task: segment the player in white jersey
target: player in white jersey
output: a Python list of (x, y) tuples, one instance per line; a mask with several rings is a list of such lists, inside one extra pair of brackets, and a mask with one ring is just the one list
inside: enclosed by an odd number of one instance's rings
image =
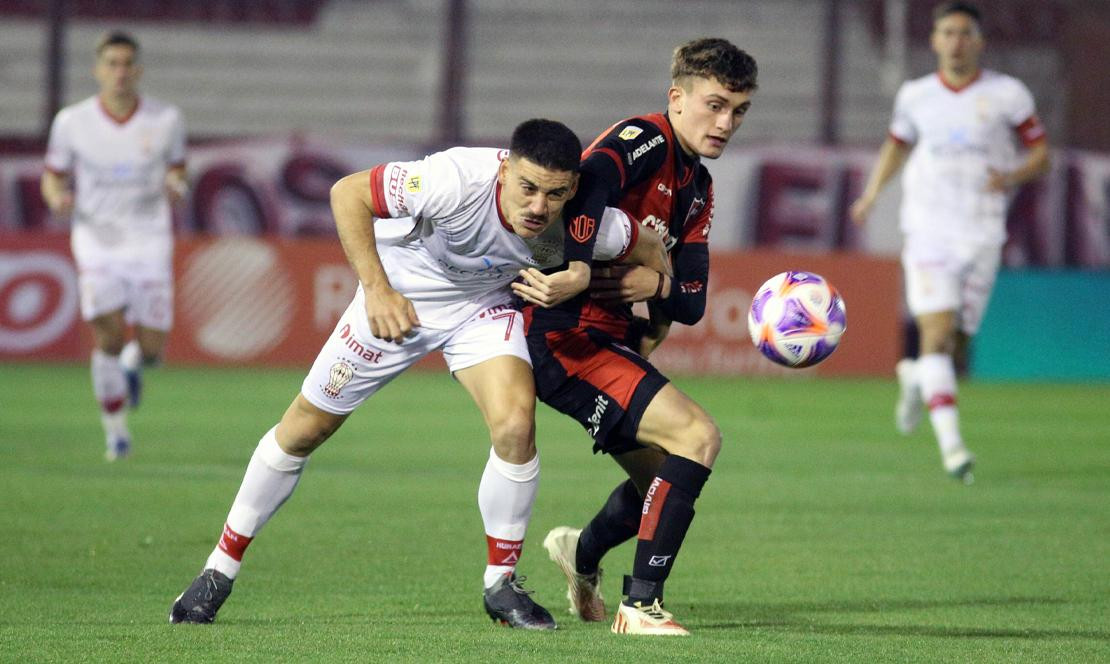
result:
[[(908, 305), (920, 332), (919, 358), (900, 360), (897, 369), (901, 392), (896, 409), (896, 423), (903, 433), (912, 432), (927, 406), (946, 472), (969, 483), (974, 460), (960, 434), (956, 398), (957, 385), (953, 354), (977, 331), (995, 281), (1005, 236), (1006, 204), (1010, 190), (1048, 171), (1049, 147), (1029, 90), (1014, 77), (979, 68), (979, 59), (984, 45), (978, 9), (966, 2), (945, 2), (935, 8), (931, 45), (938, 58), (938, 72), (903, 84), (897, 95), (889, 134), (861, 197), (851, 205), (851, 218), (860, 225), (866, 220), (881, 189), (908, 159), (903, 179), (901, 226), (905, 240), (902, 256)], [(1028, 150), (1022, 159), (1015, 148), (1015, 138)]]
[[(106, 458), (112, 460), (129, 454), (132, 441), (126, 423), (127, 410), (138, 404), (142, 366), (157, 364), (172, 324), (172, 249), (171, 204), (185, 197), (185, 129), (179, 109), (145, 96), (140, 98), (136, 87), (141, 74), (138, 43), (128, 34), (115, 32), (103, 36), (97, 45), (94, 75), (99, 87), (98, 94), (59, 111), (52, 124), (41, 185), (42, 194), (53, 214), (72, 218), (71, 248), (78, 268), (82, 317), (90, 324), (93, 338), (92, 381), (106, 437)], [(128, 325), (134, 325), (134, 337), (127, 343)]]
[[(355, 408), (425, 355), (440, 348), (452, 373), (474, 400), (488, 425), (492, 448), (477, 494), (488, 546), (484, 601), (490, 618), (517, 628), (554, 629), (554, 619), (521, 588), (514, 574), (538, 485), (539, 464), (534, 433), (535, 391), (521, 313), (514, 308), (509, 283), (525, 272), (533, 285), (531, 295), (551, 307), (577, 294), (585, 285), (576, 271), (539, 272), (563, 264), (563, 206), (576, 192), (581, 144), (566, 126), (549, 120), (529, 120), (515, 129), (510, 151), (480, 148), (454, 148), (415, 162), (390, 162), (342, 179), (332, 189), (332, 206), (341, 242), (360, 280), (356, 295), (323, 347), (297, 395), (278, 424), (261, 438), (226, 521), (222, 536), (194, 583), (173, 603), (170, 622), (211, 623), (231, 589), (247, 545), (293, 491), (310, 454), (332, 434)], [(638, 234), (638, 225), (617, 209), (605, 210), (593, 256), (602, 260), (633, 260), (665, 269), (662, 244), (654, 234)], [(375, 242), (374, 218), (408, 218), (411, 231), (401, 240)]]

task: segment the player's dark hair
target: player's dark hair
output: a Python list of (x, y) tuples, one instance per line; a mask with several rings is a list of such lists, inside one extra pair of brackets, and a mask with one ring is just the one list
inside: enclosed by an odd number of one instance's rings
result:
[(757, 88), (758, 67), (754, 58), (725, 39), (717, 38), (701, 38), (686, 43), (676, 48), (673, 54), (671, 73), (671, 77), (676, 85), (684, 85), (689, 77), (700, 77), (710, 79), (715, 79), (732, 92), (754, 92)]
[(114, 30), (106, 33), (98, 39), (95, 52), (98, 57), (106, 48), (113, 46), (129, 46), (132, 50), (137, 58), (140, 49), (138, 41), (128, 33), (120, 30)]
[(938, 21), (952, 14), (959, 13), (963, 14), (973, 19), (977, 27), (981, 28), (982, 24), (981, 13), (979, 9), (972, 3), (960, 1), (947, 1), (939, 4), (934, 7), (932, 14), (934, 25)]
[(574, 132), (560, 122), (544, 119), (530, 119), (517, 126), (512, 135), (509, 149), (512, 155), (525, 158), (541, 167), (561, 171), (578, 172), (582, 149), (581, 142)]

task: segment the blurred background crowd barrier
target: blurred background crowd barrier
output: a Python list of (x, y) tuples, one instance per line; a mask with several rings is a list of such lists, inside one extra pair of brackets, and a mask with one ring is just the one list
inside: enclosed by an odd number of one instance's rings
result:
[[(793, 267), (823, 272), (845, 293), (850, 322), (843, 349), (819, 370), (831, 374), (885, 374), (902, 349), (903, 331), (896, 214), (900, 187), (887, 188), (868, 227), (857, 229), (848, 224), (846, 209), (861, 188), (889, 120), (894, 91), (902, 80), (931, 72), (935, 64), (927, 46), (931, 0), (563, 0), (283, 0), (180, 2), (165, 0), (0, 0), (0, 358), (79, 359), (88, 349), (77, 322), (64, 220), (50, 218), (38, 192), (46, 132), (55, 109), (94, 93), (92, 44), (106, 28), (130, 29), (143, 44), (143, 92), (181, 106), (190, 132), (190, 198), (178, 213), (178, 328), (171, 342), (170, 361), (306, 365), (349, 298), (353, 284), (336, 241), (327, 202), (329, 186), (342, 175), (390, 160), (411, 159), (454, 144), (503, 146), (516, 123), (538, 115), (566, 121), (586, 142), (617, 119), (663, 109), (671, 49), (694, 36), (723, 35), (752, 53), (760, 62), (760, 87), (752, 110), (724, 157), (709, 163), (718, 197), (710, 245), (715, 252), (709, 316), (700, 326), (677, 332), (660, 352), (659, 362), (674, 370), (719, 373), (773, 372), (740, 335), (746, 298), (769, 275)], [(1110, 378), (1110, 360), (1084, 361), (1089, 348), (1110, 346), (1110, 282), (1110, 129), (1105, 64), (1110, 58), (1110, 3), (1099, 0), (979, 0), (986, 19), (986, 65), (1021, 77), (1033, 91), (1054, 148), (1052, 173), (1018, 192), (1011, 208), (1004, 271), (971, 364), (975, 375), (1021, 378)], [(235, 294), (247, 291), (285, 302), (252, 327), (233, 315)], [(224, 292), (224, 305), (201, 297)], [(266, 269), (286, 276), (268, 281)]]

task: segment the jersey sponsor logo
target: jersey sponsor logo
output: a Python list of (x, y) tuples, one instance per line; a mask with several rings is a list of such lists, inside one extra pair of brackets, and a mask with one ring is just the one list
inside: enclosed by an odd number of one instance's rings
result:
[(664, 136), (660, 134), (654, 137), (647, 142), (634, 149), (627, 157), (629, 166), (631, 165), (644, 154), (665, 141)]
[(417, 174), (418, 175), (413, 175), (407, 178), (405, 182), (405, 190), (411, 193), (417, 193), (421, 192), (422, 188), (421, 176)]
[(569, 225), (569, 231), (571, 236), (576, 242), (583, 243), (589, 240), (594, 234), (596, 227), (596, 220), (586, 215), (580, 215), (572, 220)]
[(659, 218), (654, 215), (649, 215), (641, 220), (641, 225), (654, 231), (659, 235), (663, 243), (665, 250), (669, 252), (677, 244), (677, 239), (670, 235), (667, 221)]
[(391, 169), (387, 186), (387, 195), (393, 202), (401, 217), (409, 214), (401, 184), (407, 177), (407, 170), (400, 166), (394, 165)]
[(642, 133), (644, 129), (634, 126), (628, 126), (621, 131), (618, 135), (619, 138), (627, 141), (634, 139)]
[(345, 341), (344, 345), (357, 356), (374, 364), (380, 363), (383, 351), (375, 351), (365, 346), (354, 338), (351, 334), (351, 327), (349, 323), (344, 325), (339, 336)]
[(608, 399), (602, 395), (598, 395), (595, 400), (595, 406), (593, 414), (587, 419), (587, 430), (590, 436), (596, 436), (599, 430), (602, 417), (603, 417), (609, 403)]
[(657, 184), (657, 190), (661, 192), (668, 197), (672, 197), (673, 193), (672, 189), (668, 187), (661, 182)]
[(704, 288), (704, 283), (700, 280), (692, 280), (694, 281), (682, 282), (679, 283), (680, 291), (685, 294), (700, 293)]
[(343, 387), (352, 380), (354, 373), (353, 367), (345, 361), (339, 361), (332, 365), (329, 371), (329, 381), (323, 388), (324, 394), (331, 398), (338, 398)]

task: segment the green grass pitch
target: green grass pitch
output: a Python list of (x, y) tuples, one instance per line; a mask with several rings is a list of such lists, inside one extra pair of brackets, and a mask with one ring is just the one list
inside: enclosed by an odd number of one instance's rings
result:
[[(621, 476), (613, 462), (589, 453), (589, 441), (575, 423), (541, 406), (538, 427), (543, 479), (519, 572), (561, 623), (557, 633), (522, 633), (491, 625), (480, 605), (485, 548), (475, 491), (489, 449), (481, 420), (462, 389), (441, 373), (406, 374), (369, 402), (313, 457), (295, 495), (253, 543), (234, 591), (214, 626), (169, 626), (170, 601), (193, 579), (214, 544), (252, 449), (299, 389), (301, 371), (162, 369), (147, 376), (146, 402), (131, 418), (136, 454), (124, 462), (106, 464), (86, 366), (0, 365), (0, 661), (703, 662), (1110, 662), (1110, 385), (965, 384), (960, 392), (965, 436), (980, 459), (974, 486), (962, 486), (944, 476), (928, 425), (906, 439), (892, 429), (893, 380), (854, 381), (680, 378), (675, 382), (714, 413), (726, 442), (668, 586), (668, 605), (694, 635), (666, 641), (611, 635), (608, 624), (581, 624), (566, 614), (563, 582), (539, 545), (549, 527), (585, 523)], [(629, 543), (607, 556), (604, 590), (611, 610), (633, 554)]]

